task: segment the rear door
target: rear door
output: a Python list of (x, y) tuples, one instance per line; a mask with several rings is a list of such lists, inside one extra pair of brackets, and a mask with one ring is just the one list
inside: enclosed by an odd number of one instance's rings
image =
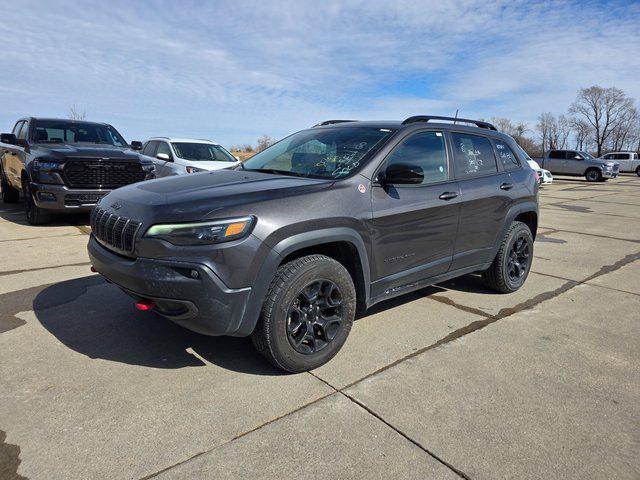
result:
[(409, 135), (390, 153), (381, 166), (381, 170), (394, 163), (420, 166), (424, 173), (423, 183), (418, 185), (374, 185), (372, 189), (372, 217), (371, 224), (373, 252), (374, 281), (372, 287), (372, 296), (379, 296), (389, 289), (409, 284), (444, 273), (450, 268), (458, 220), (459, 187), (453, 177), (451, 162), (447, 151), (444, 132), (436, 130), (423, 130)]
[(633, 171), (632, 165), (631, 154), (627, 153), (618, 153), (612, 155), (612, 160), (620, 164), (619, 170), (627, 172)]
[(501, 167), (499, 171), (492, 143), (487, 137), (463, 132), (450, 132), (456, 176), (461, 194), (459, 224), (451, 267), (451, 271), (483, 264), (492, 260), (493, 249), (496, 244), (498, 235), (501, 231), (507, 211), (512, 202), (509, 191), (515, 187), (510, 174)]
[(566, 151), (553, 150), (548, 153), (547, 157), (544, 162), (544, 168), (548, 170), (553, 173), (564, 173), (566, 155)]

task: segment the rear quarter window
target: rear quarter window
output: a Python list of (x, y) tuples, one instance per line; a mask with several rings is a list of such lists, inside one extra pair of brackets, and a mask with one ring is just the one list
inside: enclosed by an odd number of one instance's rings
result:
[(491, 174), (497, 172), (497, 165), (493, 147), (489, 139), (485, 137), (477, 135), (462, 133), (451, 133), (454, 155), (456, 176), (461, 179)]

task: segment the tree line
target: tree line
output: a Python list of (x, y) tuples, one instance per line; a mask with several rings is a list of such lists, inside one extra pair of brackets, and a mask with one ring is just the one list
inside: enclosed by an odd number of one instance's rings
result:
[(511, 135), (531, 157), (540, 157), (550, 150), (557, 149), (571, 149), (593, 153), (598, 157), (610, 151), (640, 151), (640, 114), (635, 104), (635, 100), (620, 89), (615, 87), (605, 88), (598, 86), (579, 89), (575, 100), (568, 108), (566, 114), (555, 115), (549, 112), (541, 113), (532, 129), (525, 122), (513, 122), (509, 119), (496, 117), (489, 120), (498, 130)]

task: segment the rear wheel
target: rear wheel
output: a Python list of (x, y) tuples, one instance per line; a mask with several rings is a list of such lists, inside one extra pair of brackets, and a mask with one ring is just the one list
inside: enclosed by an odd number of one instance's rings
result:
[(51, 218), (50, 212), (38, 207), (35, 202), (32, 193), (29, 180), (25, 178), (23, 182), (24, 202), (26, 219), (30, 225), (40, 225), (48, 223)]
[(585, 173), (585, 177), (588, 182), (599, 182), (603, 180), (603, 178), (602, 174), (600, 170), (596, 168), (589, 168)]
[(524, 283), (530, 270), (533, 256), (533, 237), (529, 228), (525, 223), (514, 221), (503, 239), (497, 254), (489, 268), (483, 274), (483, 278), (490, 288), (502, 293), (511, 293), (517, 291)]
[(2, 199), (4, 203), (17, 203), (19, 200), (19, 190), (9, 185), (4, 176), (0, 170), (0, 187), (2, 191)]
[(635, 171), (636, 175), (640, 177), (640, 166), (638, 166)]
[(271, 284), (265, 300), (260, 318), (251, 336), (256, 349), (276, 367), (289, 372), (300, 372), (313, 369), (329, 361), (343, 347), (352, 325), (356, 308), (356, 297), (354, 284), (349, 273), (341, 263), (322, 255), (309, 255), (289, 262), (279, 268)]

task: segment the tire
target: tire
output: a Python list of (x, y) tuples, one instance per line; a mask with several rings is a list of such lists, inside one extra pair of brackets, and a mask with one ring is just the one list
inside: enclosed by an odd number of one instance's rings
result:
[(635, 171), (636, 174), (639, 178), (640, 176), (640, 166), (638, 166)]
[[(501, 293), (511, 293), (517, 291), (525, 282), (531, 267), (533, 256), (533, 236), (528, 226), (522, 222), (514, 221), (507, 232), (502, 241), (499, 249), (491, 265), (483, 274), (483, 279), (490, 288)], [(523, 248), (519, 253), (518, 250), (522, 244), (518, 242), (522, 240), (526, 248), (526, 253)], [(526, 264), (522, 266), (523, 260), (526, 256)], [(518, 271), (518, 276), (514, 275), (516, 268)], [(510, 261), (516, 260), (517, 265)], [(517, 257), (514, 260), (513, 254)]]
[(588, 182), (599, 182), (603, 181), (603, 177), (601, 172), (599, 169), (595, 168), (589, 168), (585, 173), (585, 177)]
[(3, 202), (9, 204), (16, 203), (19, 201), (20, 195), (19, 190), (9, 185), (1, 171), (0, 172), (0, 187), (2, 191), (2, 198)]
[(51, 219), (51, 213), (37, 206), (33, 198), (33, 197), (28, 179), (23, 179), (23, 185), (25, 214), (27, 221), (30, 225), (41, 225), (49, 223)]
[[(356, 294), (352, 278), (344, 266), (335, 260), (323, 255), (310, 255), (296, 259), (281, 266), (274, 277), (267, 293), (259, 320), (251, 336), (252, 341), (256, 349), (277, 368), (293, 373), (311, 370), (329, 361), (340, 350), (349, 334), (356, 311)], [(326, 317), (334, 320), (325, 323)], [(327, 329), (320, 327), (321, 322)], [(309, 300), (315, 297), (315, 302)]]

